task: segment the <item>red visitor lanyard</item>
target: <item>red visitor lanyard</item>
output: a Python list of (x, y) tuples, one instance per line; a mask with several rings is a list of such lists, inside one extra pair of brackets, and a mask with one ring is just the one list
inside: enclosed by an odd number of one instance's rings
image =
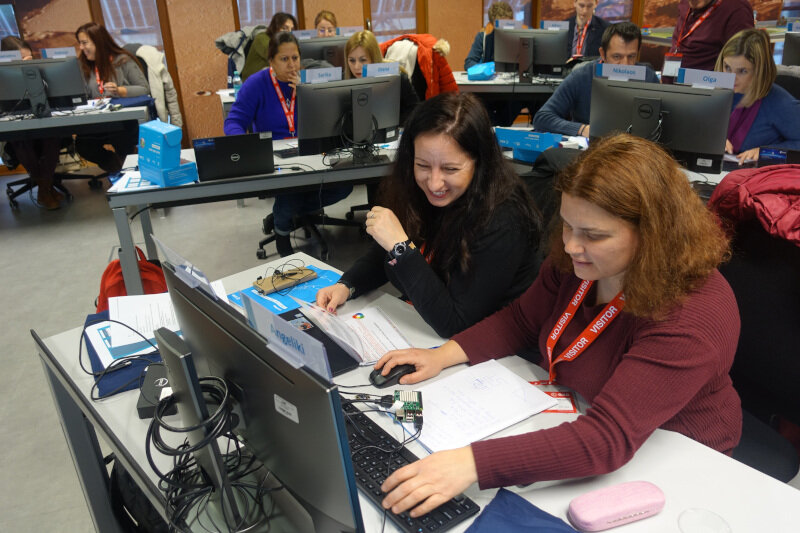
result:
[(272, 69), (270, 67), (270, 76), (277, 95), (286, 118), (291, 137), (295, 137), (294, 113), (296, 97), (296, 89), (293, 89), (290, 105), (288, 105), (276, 78)]
[(562, 361), (572, 361), (584, 352), (616, 317), (624, 307), (625, 303), (623, 292), (618, 293), (600, 312), (595, 318), (567, 348), (554, 360), (552, 354), (555, 346), (564, 330), (574, 317), (583, 300), (594, 282), (593, 281), (583, 280), (571, 301), (546, 340), (546, 350), (549, 366), (549, 379), (551, 383), (555, 382), (555, 365)]
[(576, 52), (575, 56), (583, 56), (583, 48), (589, 25), (591, 21), (591, 17), (585, 25), (582, 32), (576, 45)]
[(714, 4), (704, 12), (685, 34), (683, 34), (683, 30), (684, 30), (692, 9), (687, 10), (686, 16), (681, 27), (680, 36), (677, 42), (675, 52), (678, 52), (683, 41), (701, 25), (722, 2), (722, 0), (716, 0)]
[(102, 97), (104, 93), (104, 83), (100, 78), (99, 72), (97, 67), (95, 65), (95, 72), (97, 87), (98, 85), (99, 95)]

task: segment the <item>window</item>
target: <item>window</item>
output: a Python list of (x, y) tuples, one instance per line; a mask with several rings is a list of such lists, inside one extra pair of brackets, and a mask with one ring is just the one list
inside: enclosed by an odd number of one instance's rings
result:
[(0, 4), (0, 39), (9, 35), (16, 36), (20, 35), (19, 29), (17, 25), (17, 21), (15, 17), (14, 6), (10, 4)]
[(155, 0), (101, 0), (101, 5), (104, 22), (106, 28), (118, 44), (136, 43), (150, 45), (163, 51), (163, 44), (158, 13)]
[[(297, 4), (296, 0), (238, 0), (238, 9), (239, 13), (240, 27), (253, 26), (261, 24), (268, 25), (275, 13), (282, 12), (290, 13), (297, 19)], [(302, 25), (302, 21), (298, 21), (298, 24)]]
[(378, 41), (383, 42), (405, 34), (417, 33), (416, 0), (371, 0), (370, 5), (372, 28)]
[(633, 0), (600, 0), (595, 11), (595, 15), (610, 22), (615, 22), (630, 21), (631, 19), (633, 4)]

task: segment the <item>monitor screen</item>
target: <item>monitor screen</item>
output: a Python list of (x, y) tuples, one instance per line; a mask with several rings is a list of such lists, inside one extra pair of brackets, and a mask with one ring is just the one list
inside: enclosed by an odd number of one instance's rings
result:
[(299, 40), (299, 48), (301, 60), (310, 59), (324, 60), (337, 67), (345, 67), (344, 49), (349, 37), (345, 36), (334, 36)]
[(300, 155), (309, 155), (327, 152), (335, 148), (349, 148), (355, 146), (391, 141), (397, 138), (399, 123), (400, 93), (400, 76), (395, 76), (353, 79), (316, 84), (302, 84), (297, 87), (298, 146)]
[[(523, 67), (527, 66), (531, 69), (533, 74), (551, 74), (560, 75), (568, 59), (569, 37), (567, 30), (516, 29), (497, 29), (494, 33), (494, 58), (496, 70), (502, 72), (515, 72), (520, 66), (520, 52), (523, 52)], [(531, 38), (533, 43), (533, 50), (528, 47)], [(532, 67), (527, 65), (532, 59)]]
[(781, 64), (784, 65), (791, 66), (800, 65), (800, 32), (786, 32), (783, 48), (783, 54)]
[(36, 117), (49, 116), (49, 109), (70, 109), (87, 102), (86, 89), (81, 71), (76, 57), (61, 59), (14, 61), (0, 64), (0, 111), (7, 113), (26, 113), (33, 112)]
[(311, 517), (315, 531), (364, 531), (340, 398), (337, 388), (303, 368), (297, 369), (271, 350), (266, 339), (249, 326), (245, 318), (227, 303), (212, 298), (200, 288), (192, 288), (176, 277), (173, 266), (165, 262), (164, 271), (171, 300), (186, 343), (190, 349), (199, 375), (223, 377), (242, 414), (242, 420), (235, 430), (245, 443), (249, 451), (270, 470)]
[(20, 34), (13, 3), (7, 2), (0, 2), (0, 39), (1, 39), (7, 36), (19, 36)]
[(590, 120), (590, 132), (592, 139), (616, 132), (625, 132), (657, 142), (670, 150), (675, 158), (692, 170), (703, 172), (719, 172), (726, 141), (733, 96), (733, 91), (726, 89), (706, 89), (681, 86), (629, 81), (615, 81), (594, 77), (592, 85)]

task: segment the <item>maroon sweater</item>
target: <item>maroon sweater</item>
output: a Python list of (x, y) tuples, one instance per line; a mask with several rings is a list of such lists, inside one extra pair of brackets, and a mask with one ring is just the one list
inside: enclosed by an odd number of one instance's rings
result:
[[(683, 40), (679, 52), (683, 54), (681, 67), (705, 70), (713, 70), (718, 56), (723, 47), (732, 36), (741, 30), (754, 27), (753, 10), (748, 0), (723, 0), (721, 4), (710, 14), (708, 18), (687, 37)], [(679, 12), (672, 38), (671, 52), (675, 51), (678, 39), (690, 29), (702, 14), (714, 4), (715, 0), (711, 1), (706, 7), (698, 10), (690, 10), (687, 0), (681, 0), (679, 6)], [(687, 11), (691, 11), (687, 21), (686, 19)]]
[[(742, 419), (740, 402), (728, 375), (737, 345), (740, 326), (738, 310), (732, 290), (716, 269), (704, 285), (695, 291), (662, 322), (639, 318), (623, 311), (576, 360), (556, 364), (557, 382), (581, 393), (591, 405), (586, 414), (571, 422), (552, 428), (515, 436), (472, 443), (481, 488), (487, 488), (609, 473), (626, 463), (657, 427), (679, 432), (721, 452), (730, 453), (740, 438)], [(535, 345), (545, 354), (545, 341), (581, 282), (572, 274), (558, 272), (547, 259), (535, 283), (512, 304), (452, 338), (465, 350), (471, 364), (519, 352), (523, 347)], [(553, 352), (558, 356), (596, 316), (604, 306), (589, 305), (595, 299), (593, 286), (572, 321), (564, 330)]]

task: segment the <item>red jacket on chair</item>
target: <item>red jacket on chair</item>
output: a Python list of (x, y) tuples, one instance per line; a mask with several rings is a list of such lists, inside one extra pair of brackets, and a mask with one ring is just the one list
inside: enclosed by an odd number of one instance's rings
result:
[(769, 166), (761, 168), (736, 170), (728, 174), (715, 189), (708, 203), (709, 208), (722, 218), (733, 222), (737, 222), (756, 218), (768, 233), (791, 242), (800, 248), (800, 165), (795, 164)]
[(425, 100), (443, 92), (459, 92), (451, 69), (445, 57), (449, 51), (449, 45), (444, 40), (440, 40), (430, 34), (407, 34), (380, 44), (381, 53), (385, 56), (388, 48), (397, 41), (406, 40), (412, 41), (418, 46), (417, 57), (417, 66), (424, 75), (427, 86)]

